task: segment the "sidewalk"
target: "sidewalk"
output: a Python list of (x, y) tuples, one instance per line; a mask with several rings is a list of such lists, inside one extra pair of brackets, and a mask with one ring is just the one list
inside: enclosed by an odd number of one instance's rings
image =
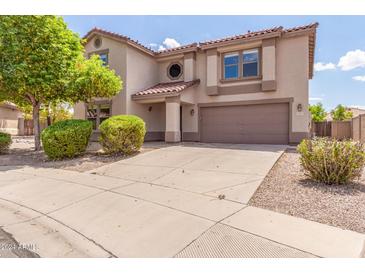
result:
[[(211, 197), (171, 189), (157, 188), (159, 195), (150, 184), (123, 180), (111, 177), (60, 170), (27, 168), (20, 170), (13, 170), (2, 173), (2, 183), (6, 184), (6, 179), (12, 180), (12, 187), (0, 187), (0, 214), (1, 226), (21, 244), (34, 244), (37, 248), (36, 252), (42, 257), (358, 257), (362, 256), (365, 235), (249, 206), (235, 202), (215, 199)], [(175, 204), (156, 199), (157, 195), (171, 197), (174, 190)], [(151, 188), (151, 195), (143, 196), (138, 195), (143, 188)], [(5, 255), (8, 257), (23, 256), (12, 252)]]

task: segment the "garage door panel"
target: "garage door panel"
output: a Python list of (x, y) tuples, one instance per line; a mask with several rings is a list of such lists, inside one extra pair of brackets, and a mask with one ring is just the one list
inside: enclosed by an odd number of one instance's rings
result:
[(201, 108), (201, 130), (202, 142), (246, 143), (288, 144), (289, 124), (289, 105), (286, 103), (279, 104), (267, 104), (257, 105), (235, 106), (229, 106), (209, 107)]

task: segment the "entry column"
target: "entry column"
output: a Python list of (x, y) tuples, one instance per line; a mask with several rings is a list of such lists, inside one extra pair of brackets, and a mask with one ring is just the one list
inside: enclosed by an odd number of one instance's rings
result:
[(181, 138), (180, 125), (180, 98), (178, 97), (170, 97), (166, 98), (166, 121), (165, 138), (165, 142), (180, 142)]

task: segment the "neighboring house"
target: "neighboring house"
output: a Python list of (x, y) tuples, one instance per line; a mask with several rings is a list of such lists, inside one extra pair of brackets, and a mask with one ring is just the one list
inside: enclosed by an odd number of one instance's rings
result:
[(125, 36), (95, 28), (86, 34), (86, 55), (99, 54), (103, 61), (120, 75), (124, 83), (123, 91), (111, 99), (95, 98), (92, 104), (79, 103), (75, 105), (74, 114), (75, 118), (90, 119), (94, 124), (94, 130), (105, 119), (111, 115), (124, 114), (132, 114), (140, 116), (146, 123), (147, 129), (146, 140), (164, 140), (168, 142), (190, 141), (236, 143), (256, 143), (279, 144), (296, 143), (309, 135), (310, 116), (308, 109), (308, 82), (312, 77), (317, 23), (309, 25), (286, 29), (278, 27), (211, 41), (191, 44), (158, 52), (152, 50)]
[(13, 135), (17, 135), (18, 133), (18, 119), (23, 117), (22, 116), (22, 112), (13, 104), (5, 102), (1, 102), (3, 103), (0, 103), (0, 131), (9, 133)]
[[(352, 112), (353, 116), (353, 118), (354, 118), (360, 115), (365, 114), (365, 109), (350, 107), (348, 107), (347, 110)], [(330, 111), (328, 114), (327, 112), (326, 119), (328, 121), (332, 121), (332, 115)]]

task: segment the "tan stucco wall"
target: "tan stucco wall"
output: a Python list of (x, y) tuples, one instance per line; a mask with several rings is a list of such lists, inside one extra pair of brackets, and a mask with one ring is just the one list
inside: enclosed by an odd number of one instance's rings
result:
[(140, 117), (145, 121), (146, 125), (147, 132), (164, 132), (165, 130), (165, 121), (166, 111), (165, 103), (163, 102), (162, 103), (144, 104), (138, 104), (134, 103), (133, 106), (133, 112), (131, 113)]
[(274, 43), (273, 45), (263, 46), (262, 49), (262, 61), (263, 59), (262, 66), (262, 80), (265, 81), (276, 80), (276, 46)]
[(85, 105), (84, 102), (79, 102), (75, 104), (73, 108), (74, 108), (73, 117), (75, 119), (86, 119)]
[(19, 111), (15, 109), (11, 109), (4, 107), (0, 106), (0, 131), (9, 133), (13, 135), (19, 134), (18, 133), (18, 118), (22, 118), (22, 113)]
[[(182, 105), (182, 119), (183, 123), (182, 124), (182, 128), (183, 132), (198, 132), (198, 126), (197, 119), (196, 119), (198, 116), (198, 109), (197, 105)], [(192, 109), (194, 111), (192, 115), (191, 113)]]
[[(158, 64), (155, 59), (131, 47), (128, 47), (127, 52), (127, 88), (125, 89), (127, 106), (127, 114), (133, 114), (142, 118), (146, 122), (147, 132), (165, 132), (165, 103), (151, 104), (141, 104), (136, 102), (131, 99), (131, 95), (146, 88), (153, 86), (159, 82), (159, 71), (157, 70)], [(153, 110), (149, 111), (150, 107)]]
[[(205, 81), (205, 85), (209, 87), (212, 86), (216, 86), (218, 83), (218, 73), (220, 69), (220, 64), (218, 56), (216, 50), (207, 51), (207, 54), (198, 54), (200, 55), (198, 59), (201, 59), (197, 61), (203, 62), (201, 61), (205, 62), (199, 65), (197, 69), (197, 76), (200, 80), (203, 75), (202, 72), (203, 67), (206, 67), (206, 71), (205, 69), (203, 70), (207, 72), (206, 73), (205, 77), (204, 75)], [(202, 57), (207, 60), (203, 60)]]
[(178, 62), (179, 63), (183, 66), (184, 65), (184, 61), (183, 58), (174, 58), (169, 60), (161, 62), (161, 60), (158, 64), (159, 78), (158, 77), (159, 82), (163, 83), (168, 82), (184, 81), (184, 73), (181, 74), (179, 78), (175, 79), (170, 79), (167, 74), (168, 68), (170, 65), (170, 64)]
[(184, 55), (183, 74), (184, 81), (191, 81), (195, 79), (196, 79), (196, 72), (195, 74), (196, 66), (195, 53), (190, 53), (192, 54), (188, 54)]

